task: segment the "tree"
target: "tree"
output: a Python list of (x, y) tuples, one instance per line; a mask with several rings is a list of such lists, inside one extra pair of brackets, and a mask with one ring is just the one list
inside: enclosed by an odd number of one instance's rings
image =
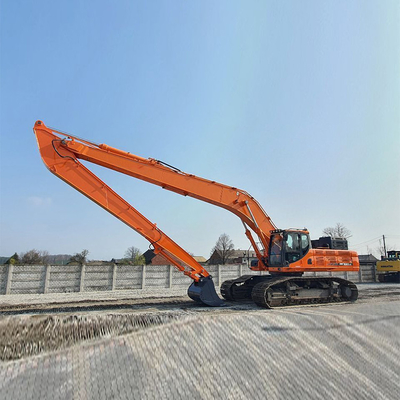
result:
[(35, 249), (33, 249), (19, 255), (21, 256), (19, 257), (22, 264), (28, 265), (43, 264), (43, 260), (41, 255), (40, 252)]
[(216, 252), (220, 259), (220, 263), (224, 265), (228, 260), (234, 253), (234, 245), (232, 241), (229, 236), (225, 233), (221, 234), (211, 252), (212, 255)]
[(70, 259), (70, 263), (74, 263), (73, 262), (77, 263), (82, 266), (84, 264), (87, 262), (87, 256), (89, 252), (88, 250), (84, 249), (82, 252), (74, 254)]
[(128, 263), (132, 265), (144, 265), (145, 263), (145, 259), (141, 252), (137, 247), (131, 246), (126, 250), (125, 254), (125, 258)]
[(352, 232), (343, 225), (344, 224), (338, 223), (333, 227), (328, 227), (326, 228), (322, 231), (323, 235), (328, 236), (334, 238), (341, 238), (346, 239), (350, 237)]
[(49, 252), (47, 251), (39, 251), (35, 249), (33, 249), (23, 253), (22, 253), (18, 256), (17, 252), (11, 257), (8, 263), (13, 264), (31, 265), (44, 264), (44, 265), (49, 264), (50, 259)]

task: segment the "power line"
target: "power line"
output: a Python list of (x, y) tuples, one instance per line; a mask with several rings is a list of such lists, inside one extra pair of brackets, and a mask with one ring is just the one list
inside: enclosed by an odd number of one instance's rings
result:
[(365, 244), (371, 242), (377, 241), (382, 238), (382, 236), (378, 236), (378, 237), (362, 242), (358, 244), (352, 245), (352, 247), (357, 247)]
[(370, 245), (374, 244), (374, 243), (388, 238), (393, 240), (394, 237), (400, 237), (400, 235), (384, 235), (359, 243), (360, 244), (351, 245), (352, 248), (360, 248), (366, 246)]

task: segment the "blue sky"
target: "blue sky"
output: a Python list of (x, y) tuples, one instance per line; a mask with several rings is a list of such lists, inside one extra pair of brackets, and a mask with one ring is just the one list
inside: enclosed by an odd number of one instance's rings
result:
[[(32, 130), (35, 121), (41, 119), (48, 125), (98, 143), (105, 143), (141, 156), (159, 159), (190, 173), (244, 189), (259, 201), (279, 228), (308, 227), (313, 238), (319, 237), (325, 227), (343, 223), (352, 233), (350, 245), (362, 254), (376, 249), (380, 235), (385, 234), (390, 247), (400, 248), (400, 8), (398, 1), (116, 1), (31, 1), (1, 0), (1, 176), (0, 255), (5, 256), (35, 248), (55, 254), (75, 253), (88, 248), (90, 259), (108, 259), (122, 257), (126, 249), (133, 245), (145, 251), (149, 245), (143, 238), (47, 171), (41, 161)], [(196, 255), (208, 256), (219, 235), (225, 232), (232, 238), (236, 248), (249, 248), (240, 220), (226, 211), (101, 168), (89, 166), (115, 190), (183, 247)]]

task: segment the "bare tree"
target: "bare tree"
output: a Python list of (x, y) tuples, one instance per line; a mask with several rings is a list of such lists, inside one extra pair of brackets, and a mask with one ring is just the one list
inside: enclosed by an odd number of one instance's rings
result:
[(225, 233), (221, 234), (211, 252), (212, 255), (215, 251), (216, 252), (220, 259), (221, 264), (226, 264), (230, 256), (231, 257), (234, 253), (234, 245), (232, 241), (229, 236)]
[(50, 256), (48, 251), (40, 251), (39, 253), (41, 258), (42, 264), (47, 265), (50, 263)]
[(323, 235), (329, 236), (333, 238), (341, 238), (346, 239), (350, 237), (352, 232), (343, 225), (344, 224), (338, 223), (333, 227), (328, 227), (326, 228), (322, 231)]
[(131, 246), (126, 250), (125, 254), (125, 258), (130, 264), (135, 265), (144, 265), (145, 263), (145, 259), (143, 255), (141, 253), (140, 249), (137, 248), (133, 246)]
[[(376, 252), (382, 257), (380, 258), (384, 257), (383, 258), (387, 256), (387, 252), (395, 249), (394, 246), (392, 246), (386, 243), (386, 248), (382, 240), (380, 238), (379, 242), (379, 246), (376, 247)], [(386, 249), (386, 253), (385, 252)]]
[(42, 258), (40, 252), (35, 249), (33, 249), (21, 254), (20, 254), (19, 258), (21, 262), (21, 264), (29, 265), (42, 264)]
[(84, 264), (87, 262), (87, 256), (89, 253), (89, 251), (85, 249), (82, 252), (74, 254), (70, 259), (70, 263), (75, 262), (82, 266)]

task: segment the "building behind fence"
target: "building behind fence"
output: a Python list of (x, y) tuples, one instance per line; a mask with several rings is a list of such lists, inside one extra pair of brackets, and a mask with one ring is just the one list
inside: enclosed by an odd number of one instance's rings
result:
[[(171, 265), (161, 266), (142, 266), (116, 265), (86, 266), (80, 266), (68, 265), (64, 266), (38, 265), (27, 266), (9, 265), (0, 265), (0, 294), (32, 294), (122, 290), (169, 288), (179, 288), (188, 287), (193, 281)], [(220, 287), (223, 281), (236, 278), (244, 274), (260, 274), (260, 272), (249, 270), (246, 265), (213, 265), (206, 268), (212, 276), (216, 287)], [(343, 272), (339, 273), (323, 272), (318, 273), (318, 276), (338, 276), (356, 282), (376, 282), (375, 265), (360, 265), (360, 272)], [(316, 273), (306, 273), (312, 276)]]

